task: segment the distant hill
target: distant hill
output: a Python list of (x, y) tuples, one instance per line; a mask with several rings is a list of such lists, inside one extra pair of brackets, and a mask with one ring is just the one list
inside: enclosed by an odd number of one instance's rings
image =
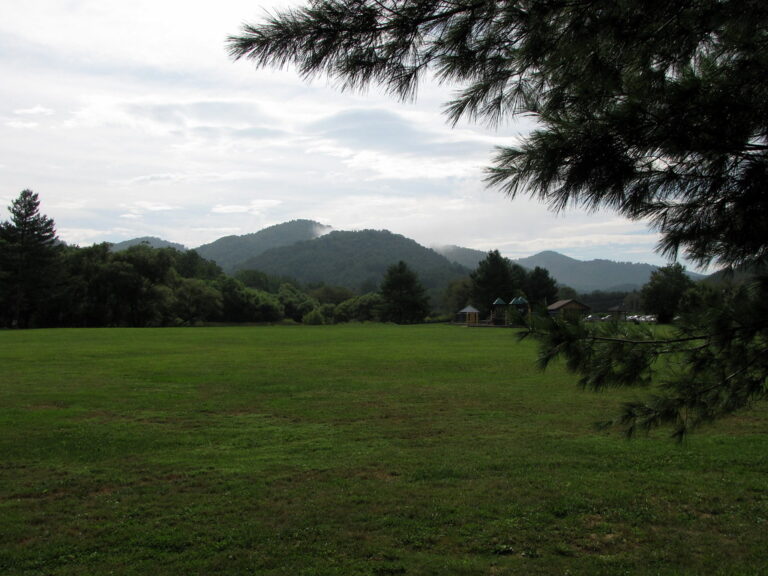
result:
[(314, 221), (300, 219), (272, 226), (251, 234), (226, 236), (211, 243), (200, 246), (195, 249), (202, 257), (216, 262), (225, 272), (230, 273), (239, 268), (243, 268), (239, 264), (268, 250), (279, 247), (288, 246), (300, 242), (314, 239), (332, 230), (332, 228)]
[(750, 267), (736, 270), (730, 269), (719, 270), (707, 276), (704, 280), (705, 283), (715, 286), (724, 285), (739, 285), (754, 281), (757, 277), (768, 275), (768, 270), (764, 267), (750, 266)]
[[(641, 263), (619, 262), (601, 259), (586, 261), (574, 259), (553, 251), (545, 251), (529, 257), (516, 260), (518, 264), (531, 269), (537, 266), (547, 269), (552, 277), (560, 283), (571, 287), (580, 292), (591, 292), (596, 290), (607, 291), (631, 291), (640, 288), (649, 281), (651, 273), (659, 268), (651, 264)], [(690, 272), (689, 276), (695, 280), (703, 279), (702, 275)]]
[[(538, 266), (547, 270), (558, 283), (569, 286), (582, 293), (598, 290), (605, 291), (630, 291), (638, 289), (647, 282), (651, 274), (658, 267), (648, 264), (641, 264), (603, 260), (583, 261), (568, 257), (555, 251), (544, 251), (532, 256), (511, 261), (529, 269), (533, 269)], [(454, 246), (449, 246), (436, 249), (451, 261), (460, 263), (473, 271), (479, 262), (487, 256), (487, 252)]]
[(292, 277), (303, 283), (324, 283), (362, 291), (377, 289), (388, 267), (402, 260), (418, 274), (422, 283), (429, 291), (434, 304), (438, 304), (443, 292), (451, 280), (465, 275), (469, 272), (467, 268), (449, 261), (443, 256), (403, 236), (386, 231), (364, 230), (360, 231), (335, 231), (315, 239), (269, 250), (237, 265), (237, 269), (256, 269), (271, 275)]
[(168, 241), (155, 237), (140, 237), (112, 244), (111, 249), (112, 251), (117, 252), (124, 250), (136, 245), (146, 244), (153, 248), (166, 248), (168, 247), (176, 249), (180, 251), (185, 251), (188, 249), (181, 244)]

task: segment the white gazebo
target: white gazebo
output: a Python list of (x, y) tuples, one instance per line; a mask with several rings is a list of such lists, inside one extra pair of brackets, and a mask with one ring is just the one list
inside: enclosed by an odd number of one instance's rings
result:
[(479, 323), (479, 310), (472, 306), (468, 305), (456, 314), (456, 323), (460, 323), (470, 325)]

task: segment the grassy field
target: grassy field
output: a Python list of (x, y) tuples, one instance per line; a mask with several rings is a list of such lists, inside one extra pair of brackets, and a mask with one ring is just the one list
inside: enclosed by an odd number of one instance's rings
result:
[(513, 331), (442, 326), (349, 326), (0, 331), (0, 575), (166, 574), (468, 574), (765, 574), (768, 570), (768, 412), (763, 405), (698, 433), (681, 447), (662, 434), (628, 443), (617, 433), (597, 432), (591, 424), (613, 415), (622, 400), (634, 397), (632, 390), (599, 394), (578, 391), (572, 377), (555, 368), (541, 374), (535, 367), (533, 343), (516, 341)]

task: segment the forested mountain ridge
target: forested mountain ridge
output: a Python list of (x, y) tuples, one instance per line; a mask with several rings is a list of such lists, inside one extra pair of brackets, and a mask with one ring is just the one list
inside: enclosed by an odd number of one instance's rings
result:
[(418, 274), (420, 280), (433, 298), (453, 280), (469, 273), (467, 268), (451, 262), (433, 250), (422, 246), (413, 240), (388, 231), (364, 230), (359, 231), (334, 231), (315, 239), (269, 250), (237, 265), (237, 269), (257, 269), (271, 275), (288, 276), (306, 284), (321, 283), (348, 288), (364, 292), (377, 288), (389, 266), (402, 260)]
[[(533, 269), (537, 266), (546, 269), (559, 284), (569, 286), (580, 292), (605, 291), (635, 291), (648, 282), (650, 275), (659, 267), (645, 263), (620, 262), (604, 259), (584, 261), (572, 258), (554, 251), (543, 251), (528, 257), (511, 260), (527, 269)], [(488, 254), (482, 251), (447, 245), (436, 250), (452, 261), (473, 269)], [(694, 280), (700, 279), (704, 276), (691, 272), (686, 273)]]
[[(519, 264), (527, 268), (531, 269), (537, 266), (547, 269), (554, 278), (560, 283), (571, 287), (580, 292), (621, 290), (628, 291), (639, 289), (649, 281), (651, 275), (659, 267), (645, 263), (618, 262), (605, 259), (597, 259), (586, 261), (578, 260), (553, 251), (544, 251), (529, 257), (515, 260)], [(688, 272), (689, 276), (694, 280), (701, 279), (702, 275)]]
[(227, 273), (233, 272), (243, 262), (273, 248), (292, 245), (298, 242), (311, 240), (332, 230), (332, 228), (315, 221), (302, 219), (298, 219), (265, 228), (257, 232), (243, 235), (235, 235), (223, 237), (213, 242), (194, 248), (202, 257), (214, 261)]
[(553, 251), (545, 251), (515, 261), (528, 269), (537, 266), (546, 268), (559, 283), (569, 286), (580, 292), (590, 292), (596, 290), (631, 290), (638, 289), (648, 281), (653, 271), (657, 270), (656, 266), (644, 263), (617, 262), (604, 259), (598, 259), (587, 261), (578, 260)]
[(181, 244), (165, 240), (157, 237), (145, 236), (111, 244), (110, 248), (113, 252), (117, 252), (125, 250), (133, 246), (145, 244), (153, 248), (173, 248), (182, 252), (187, 250), (187, 248)]
[[(384, 231), (332, 231), (331, 227), (312, 220), (294, 220), (266, 228), (251, 234), (227, 236), (194, 249), (204, 258), (215, 261), (227, 274), (238, 270), (253, 269), (310, 283), (323, 282), (334, 285), (342, 285), (358, 291), (362, 285), (372, 289), (382, 278), (387, 266), (404, 259), (415, 270), (433, 295), (437, 285), (453, 274), (445, 272), (447, 263), (469, 271), (487, 256), (487, 252), (453, 245), (429, 249), (403, 236)], [(618, 262), (605, 259), (585, 261), (575, 259), (553, 251), (544, 251), (534, 255), (511, 261), (531, 270), (538, 266), (547, 270), (559, 284), (569, 286), (582, 293), (594, 291), (633, 291), (646, 284), (657, 266), (643, 263)], [(170, 246), (182, 250), (183, 246), (155, 238), (145, 237), (114, 244), (112, 250), (119, 250), (135, 244), (146, 243), (154, 247)], [(324, 239), (326, 234), (332, 237), (316, 246), (312, 242)], [(704, 276), (688, 272), (695, 281)]]

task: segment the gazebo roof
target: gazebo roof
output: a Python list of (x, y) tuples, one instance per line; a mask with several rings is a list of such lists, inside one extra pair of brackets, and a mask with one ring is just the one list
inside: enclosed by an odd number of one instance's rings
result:
[(467, 306), (458, 312), (460, 313), (479, 313), (479, 310), (470, 305)]

